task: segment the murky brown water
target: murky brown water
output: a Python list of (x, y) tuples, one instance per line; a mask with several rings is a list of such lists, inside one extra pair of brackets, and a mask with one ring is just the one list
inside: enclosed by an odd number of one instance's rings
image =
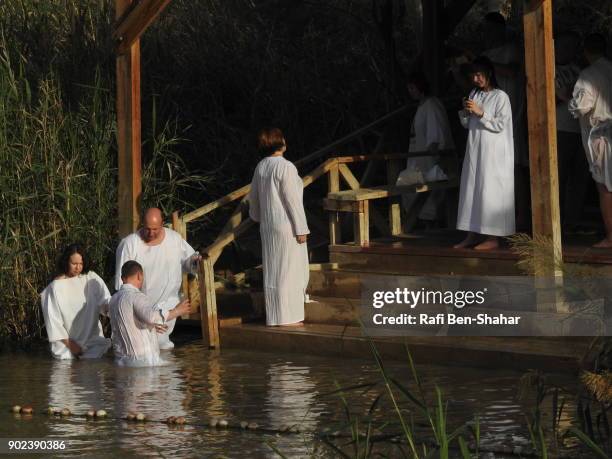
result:
[[(379, 372), (373, 360), (341, 359), (235, 350), (225, 350), (219, 353), (206, 351), (197, 340), (165, 354), (169, 365), (156, 368), (117, 368), (111, 360), (64, 362), (53, 361), (46, 353), (0, 354), (0, 437), (53, 437), (68, 440), (69, 445), (64, 454), (53, 456), (122, 457), (247, 457), (251, 458), (278, 457), (265, 442), (271, 442), (288, 457), (335, 456), (312, 435), (325, 429), (337, 430), (345, 418), (339, 395), (330, 393), (339, 386), (349, 386), (372, 382), (379, 384), (369, 390), (361, 389), (345, 394), (352, 412), (364, 416), (376, 396), (384, 390)], [(448, 404), (449, 431), (480, 413), (483, 444), (528, 444), (523, 408), (515, 399), (520, 373), (420, 365), (418, 370), (424, 386), (431, 390), (436, 383), (442, 388)], [(211, 417), (223, 418), (234, 424), (244, 420), (272, 428), (296, 424), (304, 433), (297, 435), (279, 435), (248, 431), (210, 429), (205, 427)], [(188, 424), (181, 431), (160, 422), (138, 425), (119, 420), (130, 411), (143, 412), (152, 420), (161, 420), (171, 415), (187, 417)], [(42, 413), (49, 406), (69, 408), (81, 416), (91, 407), (104, 408), (110, 413), (106, 420), (90, 421), (79, 415), (65, 419), (50, 417)], [(391, 422), (383, 432), (399, 432), (397, 418), (390, 408), (390, 400), (385, 397), (378, 406), (374, 418)], [(387, 362), (389, 372), (410, 387), (412, 379), (406, 364)], [(38, 412), (30, 418), (16, 417), (8, 411), (13, 404), (31, 404)], [(392, 457), (397, 454), (397, 446), (387, 442), (379, 449)], [(561, 423), (571, 423), (572, 401), (567, 406)], [(417, 431), (427, 432), (423, 422), (416, 417)]]

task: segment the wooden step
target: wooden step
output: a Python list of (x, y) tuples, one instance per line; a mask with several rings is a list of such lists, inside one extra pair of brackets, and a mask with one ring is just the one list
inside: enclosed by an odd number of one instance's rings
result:
[[(372, 338), (383, 359), (406, 360), (406, 345), (417, 363), (455, 365), (477, 367), (514, 369), (518, 370), (535, 369), (557, 372), (575, 372), (579, 367), (580, 361), (588, 347), (589, 338), (483, 337), (420, 337), (388, 338)], [(237, 348), (256, 349), (275, 352), (294, 352), (328, 356), (372, 358), (370, 340), (362, 335), (361, 329), (357, 327), (319, 324), (306, 324), (302, 327), (267, 327), (259, 322), (225, 327), (220, 330), (222, 346), (226, 348)]]

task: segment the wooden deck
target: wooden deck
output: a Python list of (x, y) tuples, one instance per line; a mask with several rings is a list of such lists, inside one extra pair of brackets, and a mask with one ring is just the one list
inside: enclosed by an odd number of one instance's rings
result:
[[(262, 319), (263, 295), (258, 285), (257, 272), (250, 281), (254, 287), (250, 292), (219, 293), (220, 334), (222, 347), (245, 348), (276, 352), (296, 352), (331, 356), (371, 358), (370, 339), (362, 335), (358, 320), (362, 276), (374, 274), (399, 275), (456, 274), (516, 275), (521, 274), (516, 267), (517, 256), (507, 247), (487, 252), (480, 252), (469, 249), (453, 250), (451, 244), (461, 237), (459, 233), (439, 231), (425, 235), (379, 239), (364, 247), (347, 244), (330, 246), (330, 262), (311, 266), (309, 293), (314, 301), (305, 305), (305, 327), (266, 327)], [(417, 362), (424, 363), (524, 370), (534, 368), (550, 371), (572, 372), (579, 368), (593, 338), (587, 337), (493, 337), (424, 336), (420, 337), (377, 337), (372, 340), (383, 357), (402, 360), (406, 358), (405, 345), (409, 348)], [(603, 274), (612, 273), (612, 251), (590, 249), (591, 239), (572, 241), (564, 247), (564, 259), (571, 263), (587, 263), (601, 269)]]

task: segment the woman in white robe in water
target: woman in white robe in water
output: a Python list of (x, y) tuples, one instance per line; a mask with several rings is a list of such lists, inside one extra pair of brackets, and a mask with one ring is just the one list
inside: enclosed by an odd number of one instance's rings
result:
[[(472, 246), (477, 250), (490, 250), (499, 247), (499, 237), (511, 235), (515, 232), (514, 177), (514, 154), (512, 114), (509, 96), (497, 87), (493, 66), (487, 57), (480, 57), (474, 60), (472, 68), (472, 80), (475, 86), (468, 99), (464, 100), (464, 109), (459, 112), (461, 122), (469, 131), (461, 178), (457, 228), (468, 232), (467, 237), (454, 248), (464, 248)], [(478, 243), (480, 239), (478, 234), (486, 235), (484, 241)]]
[(254, 173), (249, 196), (250, 207), (249, 214), (253, 220), (260, 223), (267, 325), (271, 326), (295, 324), (300, 326), (304, 319), (304, 309), (305, 293), (309, 278), (309, 265), (306, 240), (309, 233), (303, 205), (303, 184), (294, 165), (283, 157), (286, 147), (286, 143), (280, 128), (263, 129), (258, 136), (258, 150), (269, 155), (259, 162)]
[(87, 258), (82, 247), (78, 244), (71, 244), (63, 252), (58, 263), (58, 269), (59, 275), (41, 292), (41, 300), (44, 319), (51, 350), (53, 356), (58, 359), (89, 358), (99, 358), (108, 350), (111, 344), (110, 340), (104, 337), (99, 319), (99, 315), (103, 312), (110, 298), (110, 294), (103, 280), (94, 272), (89, 270)]

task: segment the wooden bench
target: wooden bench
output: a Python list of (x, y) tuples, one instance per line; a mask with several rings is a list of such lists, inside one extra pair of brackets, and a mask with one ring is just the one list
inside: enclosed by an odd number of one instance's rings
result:
[(387, 198), (391, 200), (389, 211), (389, 227), (391, 235), (397, 235), (401, 233), (401, 216), (400, 199), (402, 194), (413, 193), (423, 193), (435, 190), (453, 188), (458, 186), (458, 178), (451, 178), (447, 180), (407, 186), (388, 185), (340, 191), (330, 192), (324, 200), (324, 208), (328, 211), (335, 213), (335, 218), (331, 219), (338, 227), (335, 232), (333, 227), (331, 232), (337, 236), (329, 243), (333, 245), (340, 242), (339, 237), (340, 212), (348, 212), (353, 214), (354, 239), (356, 243), (363, 246), (369, 243), (369, 227), (370, 221), (369, 200)]

